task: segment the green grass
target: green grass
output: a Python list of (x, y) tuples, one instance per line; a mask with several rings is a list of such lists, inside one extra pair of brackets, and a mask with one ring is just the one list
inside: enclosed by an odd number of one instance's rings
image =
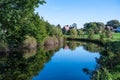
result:
[[(104, 38), (105, 41), (109, 41), (107, 40), (112, 41), (120, 41), (120, 33), (115, 33), (113, 32), (112, 36), (114, 36), (110, 39), (108, 38)], [(95, 34), (93, 39), (100, 39), (100, 35), (99, 34)], [(86, 38), (84, 39), (88, 38), (88, 35), (85, 34), (85, 35), (82, 36), (84, 37), (78, 36), (75, 38)], [(64, 35), (64, 37), (69, 38), (67, 37), (72, 37), (69, 35)]]
[(120, 41), (120, 33), (113, 33), (113, 40), (111, 41)]

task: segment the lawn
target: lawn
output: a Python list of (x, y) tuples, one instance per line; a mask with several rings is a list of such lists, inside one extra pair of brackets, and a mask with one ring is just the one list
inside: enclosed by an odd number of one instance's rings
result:
[[(104, 38), (104, 40), (116, 41), (120, 41), (120, 33), (117, 33), (113, 32), (112, 35), (114, 37), (110, 38), (112, 39)], [(99, 34), (95, 34), (94, 37), (94, 39), (99, 39), (100, 38)]]
[[(113, 32), (112, 37), (113, 35), (112, 39), (106, 38), (103, 39), (106, 41), (108, 40), (113, 41), (120, 41), (120, 33), (117, 33)], [(75, 38), (88, 38), (88, 35), (83, 35), (82, 36), (78, 36)], [(100, 38), (99, 34), (95, 34), (93, 39), (100, 39)], [(70, 35), (64, 35), (66, 38), (71, 37)]]
[(120, 33), (113, 33), (113, 40), (111, 41), (120, 41)]

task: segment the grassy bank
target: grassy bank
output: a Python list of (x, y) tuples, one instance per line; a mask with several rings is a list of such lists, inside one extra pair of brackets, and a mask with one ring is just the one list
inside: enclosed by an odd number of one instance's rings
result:
[[(104, 37), (103, 40), (103, 41), (107, 42), (105, 41), (113, 41), (111, 42), (116, 41), (120, 41), (120, 33), (114, 33), (113, 31), (112, 36), (112, 38), (108, 38)], [(88, 39), (88, 35), (84, 34), (85, 35), (80, 35), (74, 38), (81, 39)], [(99, 40), (100, 38), (100, 34), (94, 34), (93, 37), (92, 41), (93, 40)], [(64, 35), (65, 38), (73, 38), (69, 35)]]

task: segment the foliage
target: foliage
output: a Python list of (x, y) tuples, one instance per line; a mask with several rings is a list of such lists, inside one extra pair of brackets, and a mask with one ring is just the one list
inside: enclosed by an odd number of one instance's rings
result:
[(78, 34), (76, 29), (74, 28), (72, 29), (70, 29), (70, 36), (73, 38), (77, 37)]
[(104, 27), (105, 26), (104, 23), (100, 22), (92, 22), (88, 23), (85, 23), (84, 26), (85, 32), (86, 30), (89, 35), (89, 29), (92, 29), (96, 35), (97, 34), (100, 33), (100, 32)]
[(91, 30), (89, 30), (88, 39), (93, 39), (94, 37), (94, 32), (91, 28)]
[[(52, 56), (54, 52), (53, 50), (45, 52), (45, 51), (42, 47), (40, 48), (39, 49), (36, 54), (30, 57), (26, 58), (25, 57), (25, 53), (21, 54), (23, 52), (14, 51), (10, 53), (6, 58), (5, 56), (4, 62), (0, 62), (0, 80), (31, 80), (34, 75), (38, 74), (40, 70), (44, 67), (44, 64), (48, 62), (51, 58), (51, 56)], [(30, 53), (32, 53), (31, 51)]]
[(107, 39), (112, 38), (112, 31), (110, 30), (106, 30), (105, 33), (106, 38), (109, 38)]
[(23, 48), (29, 48), (27, 49), (36, 48), (37, 44), (37, 42), (35, 38), (34, 37), (26, 36), (25, 35), (25, 40), (23, 42)]
[(109, 21), (108, 21), (106, 25), (108, 26), (112, 26), (114, 28), (118, 28), (116, 27), (120, 26), (120, 22), (117, 20), (111, 20)]
[(58, 38), (58, 39), (62, 37), (63, 37), (63, 35), (62, 30), (60, 24), (57, 25), (57, 26), (49, 24), (50, 23), (46, 22), (46, 27), (47, 35), (50, 36), (54, 36)]
[(44, 50), (44, 46), (41, 47), (36, 50), (38, 51), (34, 50), (32, 51), (33, 50), (21, 51), (23, 50), (17, 51), (13, 51), (8, 54), (6, 54), (8, 55), (4, 57), (4, 61), (1, 57), (0, 60), (0, 80), (31, 80), (33, 77), (34, 76), (38, 74), (40, 70), (42, 70), (44, 66), (44, 64), (48, 62), (54, 54), (57, 49), (58, 51), (58, 48), (54, 48), (50, 50)]
[(101, 30), (100, 36), (100, 40), (103, 41), (105, 37), (105, 30), (103, 30), (102, 32)]
[(105, 48), (101, 51), (101, 55), (99, 59), (97, 59), (97, 61), (100, 66), (98, 66), (98, 70), (95, 71), (93, 77), (92, 75), (92, 80), (104, 80), (102, 79), (107, 80), (119, 80), (120, 78), (120, 73), (119, 75), (120, 71), (120, 63), (119, 65), (120, 61), (119, 59), (120, 55), (119, 53), (120, 45), (119, 47), (120, 43), (120, 42), (110, 42), (112, 43), (107, 43), (107, 45), (102, 48)]
[(5, 40), (3, 41), (7, 40), (7, 42), (11, 48), (18, 47), (18, 45), (21, 45), (24, 39), (24, 37), (26, 34), (27, 32), (28, 34), (28, 30), (31, 29), (31, 24), (29, 23), (35, 23), (31, 21), (31, 20), (35, 13), (34, 14), (34, 10), (37, 6), (38, 7), (39, 4), (42, 4), (46, 2), (44, 0), (40, 1), (42, 0), (21, 0), (23, 1), (17, 0), (12, 0), (14, 1), (8, 0), (1, 0), (0, 3), (0, 25), (1, 23), (0, 29), (2, 29), (2, 35), (6, 38), (4, 38)]
[(55, 45), (59, 43), (58, 38), (55, 36), (51, 37), (49, 36), (47, 37), (46, 38), (44, 44), (47, 45)]
[(54, 35), (58, 38), (62, 37), (63, 35), (61, 28), (58, 26), (52, 28), (55, 29), (53, 31)]
[(100, 52), (102, 49), (103, 48), (98, 45), (93, 43), (85, 43), (87, 44), (83, 44), (85, 45), (83, 46), (85, 50), (86, 50), (93, 53)]
[(30, 25), (31, 27), (27, 30), (29, 30), (28, 33), (25, 34), (28, 34), (36, 38), (37, 39), (37, 43), (40, 44), (42, 44), (43, 43), (46, 36), (47, 36), (46, 25), (46, 24), (42, 17), (40, 18), (38, 14), (34, 14), (34, 15), (31, 20), (32, 24), (31, 22)]
[(5, 53), (9, 51), (8, 46), (8, 44), (4, 42), (0, 42), (0, 53), (4, 54)]
[(46, 29), (47, 35), (52, 36), (54, 35), (53, 30), (53, 25), (52, 25), (48, 22), (46, 20), (45, 25), (46, 23)]
[(84, 33), (82, 29), (78, 29), (77, 31), (78, 33), (78, 37), (79, 35), (81, 39), (82, 37), (83, 39)]

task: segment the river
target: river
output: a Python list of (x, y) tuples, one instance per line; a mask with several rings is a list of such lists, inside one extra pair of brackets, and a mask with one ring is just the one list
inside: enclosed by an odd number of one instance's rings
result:
[[(118, 57), (116, 57), (113, 53), (114, 50), (111, 50), (111, 48), (114, 47), (113, 43), (112, 43), (112, 47), (109, 44), (110, 47), (109, 48), (108, 46), (106, 51), (106, 47), (105, 47), (91, 43), (79, 42), (66, 42), (66, 43), (59, 45), (51, 46), (41, 47), (35, 50), (30, 50), (14, 51), (10, 53), (6, 53), (6, 54), (0, 56), (0, 80), (102, 80), (107, 80), (110, 78), (116, 78), (116, 80), (119, 79), (120, 72), (119, 61)], [(116, 76), (110, 77), (113, 74), (108, 72), (110, 70), (115, 73), (114, 66), (117, 66), (118, 69), (116, 70), (118, 71)], [(118, 52), (119, 54), (119, 49), (115, 50), (116, 54)], [(112, 60), (114, 59), (112, 58), (116, 58), (116, 60)], [(118, 43), (114, 46), (118, 45), (119, 45)], [(111, 53), (109, 56), (108, 53)]]

